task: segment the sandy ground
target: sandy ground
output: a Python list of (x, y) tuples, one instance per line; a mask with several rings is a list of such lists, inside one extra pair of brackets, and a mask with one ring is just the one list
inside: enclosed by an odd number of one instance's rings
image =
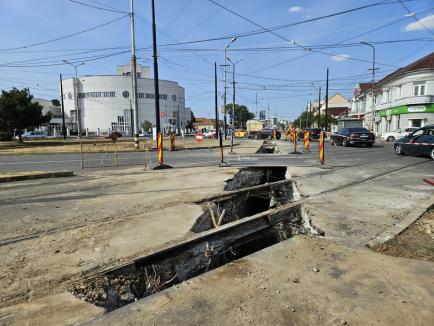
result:
[(408, 212), (432, 195), (433, 188), (419, 181), (419, 177), (433, 174), (432, 165), (421, 165), (335, 191), (323, 192), (372, 174), (372, 167), (352, 169), (301, 179), (304, 174), (319, 172), (318, 168), (293, 168), (314, 224), (326, 231), (326, 238), (295, 237), (145, 299), (107, 314), (103, 310), (76, 298), (66, 291), (67, 285), (128, 259), (160, 249), (189, 236), (189, 230), (201, 210), (192, 202), (222, 190), (225, 181), (238, 170), (231, 168), (202, 168), (156, 171), (149, 173), (131, 169), (128, 173), (98, 173), (85, 177), (24, 182), (17, 184), (0, 185), (0, 240), (27, 237), (34, 238), (0, 247), (0, 325), (62, 325), (79, 324), (100, 316), (93, 324), (192, 325), (269, 325), (426, 325), (434, 323), (434, 263), (384, 255), (363, 247), (368, 241), (405, 217)]
[(434, 261), (434, 209), (432, 209), (426, 213), (416, 221), (408, 228), (392, 239), (382, 244), (377, 245), (373, 249), (384, 254), (399, 257), (403, 257)]

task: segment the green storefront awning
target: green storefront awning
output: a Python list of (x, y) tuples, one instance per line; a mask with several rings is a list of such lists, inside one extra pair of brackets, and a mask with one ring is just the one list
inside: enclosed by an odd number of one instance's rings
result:
[(379, 111), (377, 112), (380, 117), (385, 117), (388, 115), (396, 115), (414, 113), (434, 113), (434, 103), (430, 103), (428, 104), (414, 105), (410, 105), (400, 106), (384, 110)]

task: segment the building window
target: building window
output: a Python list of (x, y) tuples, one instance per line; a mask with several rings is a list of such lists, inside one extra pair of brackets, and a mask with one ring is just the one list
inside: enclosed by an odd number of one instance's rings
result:
[(425, 83), (417, 83), (419, 84), (414, 84), (414, 90), (413, 95), (416, 96), (421, 96), (425, 95)]
[(129, 96), (129, 92), (127, 91), (123, 91), (122, 95), (123, 95), (124, 98), (128, 98)]
[(176, 99), (176, 95), (172, 95), (172, 101), (174, 101), (175, 103)]

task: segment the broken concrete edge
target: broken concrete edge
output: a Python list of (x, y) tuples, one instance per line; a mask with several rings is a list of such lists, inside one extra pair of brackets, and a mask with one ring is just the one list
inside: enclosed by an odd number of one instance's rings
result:
[(374, 248), (376, 246), (384, 243), (392, 239), (401, 233), (417, 220), (430, 209), (434, 207), (434, 194), (425, 200), (417, 207), (412, 211), (409, 214), (405, 219), (394, 225), (367, 243), (366, 246), (370, 248)]
[(230, 198), (234, 196), (234, 195), (238, 195), (242, 193), (250, 192), (256, 190), (272, 188), (287, 184), (292, 184), (295, 182), (291, 179), (289, 180), (284, 180), (273, 182), (263, 184), (249, 187), (242, 188), (235, 190), (221, 192), (215, 195), (213, 195), (199, 199), (200, 200), (193, 201), (194, 204), (201, 204), (205, 202), (212, 201), (222, 201)]
[(0, 183), (10, 182), (21, 181), (30, 180), (41, 179), (50, 178), (65, 177), (69, 177), (74, 175), (73, 171), (59, 171), (55, 172), (50, 172), (40, 173), (21, 175), (10, 176), (0, 177)]
[[(296, 201), (250, 216), (225, 224), (219, 227), (196, 234), (191, 233), (192, 236), (185, 240), (168, 246), (157, 251), (150, 252), (144, 255), (135, 258), (128, 262), (114, 265), (104, 270), (96, 272), (99, 274), (108, 274), (115, 275), (122, 273), (134, 272), (137, 266), (141, 264), (145, 261), (152, 261), (156, 256), (163, 255), (171, 251), (177, 250), (198, 243), (203, 242), (207, 239), (215, 238), (244, 226), (245, 225), (252, 225), (252, 227), (267, 228), (280, 222), (286, 215), (282, 214), (289, 209), (294, 208), (294, 209), (299, 208), (302, 214), (301, 216), (304, 217), (304, 210), (303, 201)], [(84, 278), (86, 279), (90, 279), (96, 275), (95, 273), (91, 273)]]

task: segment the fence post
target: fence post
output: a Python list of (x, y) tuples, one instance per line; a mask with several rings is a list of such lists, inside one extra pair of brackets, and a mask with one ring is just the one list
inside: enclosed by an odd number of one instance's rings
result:
[(148, 145), (145, 139), (144, 141), (144, 161), (145, 171), (147, 170), (148, 154)]
[(117, 144), (116, 143), (114, 144), (115, 150), (114, 148), (115, 152), (115, 165), (117, 168), (118, 164), (117, 149)]
[(170, 150), (172, 151), (175, 151), (175, 132), (171, 132), (170, 137), (170, 148), (171, 146)]
[(79, 139), (80, 143), (80, 147), (81, 159), (80, 168), (81, 166), (81, 175), (84, 175), (84, 164), (83, 149), (82, 143), (81, 139)]

